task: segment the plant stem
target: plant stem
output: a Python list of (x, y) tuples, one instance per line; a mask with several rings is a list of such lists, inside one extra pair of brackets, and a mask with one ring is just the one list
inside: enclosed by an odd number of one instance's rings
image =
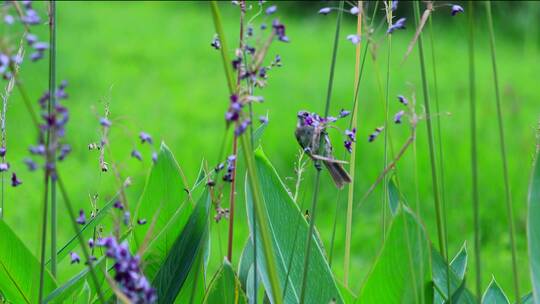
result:
[[(56, 104), (56, 95), (55, 91), (56, 79), (56, 2), (53, 0), (49, 2), (49, 17), (50, 39), (49, 66), (49, 116), (54, 111)], [(51, 190), (51, 269), (51, 273), (54, 278), (56, 278), (57, 268), (57, 215), (56, 192), (56, 177), (54, 172), (49, 174)], [(56, 135), (54, 130), (55, 126), (50, 126), (48, 151), (49, 157), (47, 161), (47, 165), (51, 165), (53, 169), (55, 166)]]
[[(308, 278), (309, 261), (311, 250), (311, 245), (314, 240), (313, 239), (314, 228), (316, 219), (316, 209), (318, 197), (320, 178), (320, 165), (317, 165), (318, 160), (314, 160), (316, 170), (314, 191), (310, 215), (310, 221), (306, 244), (306, 248), (303, 266), (303, 271), (301, 288), (300, 299), (300, 304), (304, 303), (306, 289)], [(337, 54), (338, 49), (342, 15), (344, 4), (344, 0), (340, 1), (339, 11), (337, 17), (335, 35), (334, 39), (332, 56), (328, 86), (325, 106), (324, 117), (328, 117), (330, 106), (334, 77)], [(323, 155), (322, 153), (324, 136), (321, 136), (321, 141), (319, 145), (318, 155)]]
[[(389, 105), (390, 83), (390, 76), (391, 56), (392, 44), (391, 35), (387, 35), (387, 44), (388, 48), (387, 55), (386, 87), (385, 98), (384, 136), (384, 150), (383, 169), (387, 166), (388, 160), (388, 143), (389, 131), (388, 127), (389, 113)], [(385, 217), (388, 198), (387, 181), (387, 177), (385, 174), (384, 179), (382, 196), (383, 194), (383, 203), (382, 222), (383, 238), (382, 240), (384, 244), (386, 233), (386, 221)], [(386, 5), (386, 12), (388, 27), (392, 27), (392, 17), (393, 13), (391, 7), (391, 1), (387, 1), (385, 7)]]
[[(356, 144), (352, 143), (350, 161), (349, 174), (351, 178), (351, 182), (348, 187), (348, 194), (347, 209), (346, 222), (345, 245), (344, 268), (344, 283), (345, 287), (349, 287), (349, 279), (350, 259), (352, 228), (353, 207), (354, 191), (355, 173), (356, 151)], [(354, 105), (351, 120), (351, 128), (357, 128), (357, 120), (358, 104), (357, 100), (358, 98), (361, 68), (361, 43), (359, 42), (356, 46), (355, 73)], [(357, 15), (357, 35), (361, 37), (362, 29), (362, 17), (363, 13), (359, 12)], [(363, 8), (363, 2), (358, 0), (358, 7), (362, 12)], [(365, 53), (364, 58), (365, 60)], [(362, 66), (363, 68), (363, 61)]]
[[(248, 177), (253, 199), (253, 208), (256, 215), (254, 221), (259, 223), (259, 227), (263, 250), (271, 288), (270, 293), (274, 303), (281, 304), (282, 300), (278, 276), (276, 268), (277, 263), (275, 258), (271, 239), (270, 228), (267, 218), (265, 217), (264, 202), (256, 169), (255, 160), (251, 143), (249, 136), (250, 132), (245, 132), (244, 135), (239, 137), (246, 164)], [(216, 0), (210, 2), (215, 28), (221, 43), (221, 51), (223, 63), (230, 94), (234, 94), (233, 77), (230, 68), (230, 62), (228, 59), (226, 43), (218, 6)], [(253, 231), (254, 236), (257, 231)], [(257, 247), (256, 242), (253, 247)]]
[(499, 137), (500, 143), (500, 149), (502, 160), (506, 203), (508, 222), (508, 226), (510, 238), (512, 254), (512, 265), (515, 297), (516, 303), (520, 304), (520, 297), (517, 264), (516, 248), (514, 230), (513, 208), (511, 198), (511, 193), (509, 181), (507, 161), (504, 131), (501, 101), (496, 62), (496, 55), (495, 40), (492, 16), (491, 7), (491, 3), (487, 0), (485, 3), (490, 39), (490, 44), (493, 74), (496, 101)]
[(47, 170), (45, 170), (44, 188), (43, 205), (42, 226), (41, 237), (40, 260), (39, 288), (38, 303), (42, 303), (43, 295), (44, 275), (46, 270), (45, 267), (45, 262), (46, 240), (47, 230), (48, 208), (48, 199), (49, 179)]
[(475, 259), (476, 295), (482, 295), (481, 262), (480, 225), (479, 208), (477, 160), (476, 107), (476, 95), (475, 72), (474, 43), (474, 6), (473, 2), (468, 2), (469, 34), (469, 80), (470, 114), (471, 149), (471, 166), (472, 188), (473, 213), (474, 223), (474, 255)]
[[(447, 261), (445, 236), (446, 230), (444, 226), (443, 214), (441, 206), (438, 182), (437, 168), (434, 146), (434, 140), (432, 127), (428, 85), (424, 59), (422, 37), (422, 33), (419, 33), (417, 42), (419, 53), (424, 102), (424, 105), (427, 119), (426, 120), (431, 168), (432, 186), (434, 199), (439, 247), (439, 249), (445, 260)], [(419, 2), (414, 2), (414, 9), (416, 25), (418, 26), (420, 22), (420, 13)]]
[(91, 256), (88, 250), (86, 242), (83, 238), (83, 236), (79, 229), (78, 225), (76, 221), (76, 215), (70, 200), (69, 199), (64, 185), (59, 173), (56, 171), (56, 176), (59, 188), (60, 188), (61, 194), (67, 210), (75, 233), (78, 239), (81, 249), (86, 260), (88, 265), (91, 278), (94, 283), (96, 292), (99, 300), (101, 303), (105, 303), (105, 299), (101, 290), (101, 284), (97, 277), (96, 273)]

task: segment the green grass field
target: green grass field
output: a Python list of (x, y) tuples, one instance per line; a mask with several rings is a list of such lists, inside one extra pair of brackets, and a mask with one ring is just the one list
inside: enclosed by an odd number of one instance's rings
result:
[[(216, 164), (225, 125), (223, 117), (228, 105), (226, 82), (219, 52), (209, 46), (215, 31), (207, 3), (153, 3), (59, 2), (58, 7), (58, 77), (69, 81), (69, 99), (65, 103), (71, 111), (71, 120), (67, 128), (67, 140), (73, 147), (73, 154), (59, 167), (71, 199), (78, 207), (90, 207), (90, 195), (99, 194), (99, 204), (104, 204), (118, 188), (111, 173), (100, 173), (97, 151), (88, 151), (88, 144), (99, 140), (98, 116), (102, 115), (105, 102), (110, 102), (113, 124), (111, 142), (114, 157), (124, 177), (131, 176), (134, 184), (127, 192), (133, 206), (141, 193), (150, 165), (151, 149), (138, 143), (137, 134), (143, 130), (153, 135), (157, 150), (162, 139), (171, 149), (192, 184), (204, 158), (212, 166)], [(281, 54), (283, 67), (270, 71), (269, 85), (257, 94), (264, 95), (265, 102), (255, 108), (256, 116), (268, 113), (270, 121), (262, 141), (263, 148), (282, 177), (291, 177), (299, 148), (294, 137), (297, 111), (304, 109), (323, 112), (336, 16), (317, 16), (318, 5), (299, 7), (284, 2), (280, 7), (291, 44), (273, 43), (270, 54)], [(473, 228), (471, 193), (467, 41), (467, 18), (463, 15), (450, 19), (445, 8), (436, 11), (433, 19), (439, 98), (444, 150), (445, 190), (450, 256), (466, 242), (470, 253), (469, 282), (474, 283)], [(517, 36), (505, 24), (516, 22), (515, 16), (504, 16), (504, 10), (495, 6), (497, 51), (502, 96), (511, 188), (515, 215), (519, 270), (522, 293), (530, 291), (526, 236), (526, 195), (535, 145), (540, 93), (537, 87), (539, 56), (536, 40), (528, 34)], [(476, 42), (479, 156), (479, 179), (481, 212), (483, 284), (485, 288), (493, 274), (508, 294), (512, 294), (511, 255), (507, 224), (492, 75), (485, 17), (478, 17)], [(5, 219), (38, 257), (43, 188), (43, 173), (27, 171), (22, 161), (36, 134), (17, 90), (9, 103), (7, 124), (10, 162), (24, 183), (22, 187), (6, 188)], [(387, 47), (383, 37), (380, 41), (376, 61), (368, 56), (360, 89), (357, 175), (355, 195), (359, 199), (383, 170), (383, 139), (368, 144), (367, 138), (374, 128), (384, 124), (384, 100)], [(359, 287), (382, 243), (382, 193), (380, 186), (360, 208), (355, 209), (352, 248), (352, 281), (355, 291)], [(395, 95), (416, 93), (419, 113), (423, 102), (417, 49), (403, 65), (401, 61), (414, 32), (412, 22), (408, 28), (393, 35), (390, 74), (390, 114), (401, 110)], [(317, 225), (328, 252), (338, 199), (338, 219), (333, 268), (338, 278), (342, 279), (345, 229), (346, 192), (339, 193), (324, 172), (318, 212)], [(355, 18), (346, 16), (339, 49), (331, 111), (336, 115), (341, 108), (352, 108), (355, 47), (344, 38), (355, 31)], [(425, 119), (418, 124), (418, 191), (422, 217), (433, 243), (437, 242)], [(37, 110), (37, 99), (47, 88), (47, 62), (42, 61), (36, 64), (23, 63), (21, 78)], [(400, 187), (411, 206), (415, 205), (416, 193), (412, 150), (408, 150), (398, 165)], [(227, 222), (213, 225), (212, 263), (220, 263), (226, 249)], [(240, 248), (248, 237), (243, 192), (241, 188), (236, 219), (235, 248)], [(229, 43), (236, 45), (238, 13), (227, 2), (221, 4)], [(407, 125), (392, 125), (388, 129), (396, 152), (410, 134)], [(60, 201), (60, 244), (64, 243), (73, 233)], [(300, 195), (309, 205), (314, 170), (309, 166)], [(129, 156), (133, 147), (140, 147), (145, 160), (141, 163)], [(427, 38), (428, 73), (432, 78), (431, 49)], [(77, 268), (62, 273), (60, 278), (68, 278)], [(345, 151), (336, 143), (337, 156)], [(46, 26), (37, 32), (46, 37)], [(236, 261), (240, 254), (239, 249), (233, 253)], [(524, 26), (538, 27), (536, 23)]]

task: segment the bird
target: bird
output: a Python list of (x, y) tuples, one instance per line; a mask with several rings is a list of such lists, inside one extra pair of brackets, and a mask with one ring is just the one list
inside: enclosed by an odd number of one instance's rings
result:
[[(299, 111), (297, 115), (298, 119), (297, 125), (295, 131), (295, 136), (299, 144), (314, 162), (317, 169), (320, 170), (320, 161), (324, 164), (331, 176), (333, 181), (338, 189), (342, 189), (344, 185), (350, 183), (351, 179), (349, 175), (342, 165), (343, 162), (338, 160), (334, 159), (332, 152), (332, 147), (330, 139), (324, 127), (324, 119), (315, 114), (311, 114), (306, 111)], [(322, 149), (319, 149), (321, 144), (323, 144)]]

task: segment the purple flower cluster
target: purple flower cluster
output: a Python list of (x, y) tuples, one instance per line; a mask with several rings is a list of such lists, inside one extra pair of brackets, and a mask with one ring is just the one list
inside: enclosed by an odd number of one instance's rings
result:
[(353, 142), (356, 142), (356, 128), (351, 129), (353, 130), (346, 129), (344, 133), (347, 138), (344, 142), (344, 145), (347, 151), (350, 153), (352, 152), (352, 146)]
[[(48, 104), (50, 100), (50, 94), (47, 90), (40, 98), (39, 103), (41, 111), (42, 122), (40, 125), (40, 132), (37, 145), (28, 147), (30, 154), (46, 158), (46, 149), (45, 139), (47, 138), (47, 134), (50, 130), (53, 135), (50, 139), (51, 151), (58, 154), (56, 159), (59, 161), (63, 161), (72, 150), (71, 145), (62, 142), (62, 140), (65, 136), (65, 127), (69, 119), (69, 112), (67, 108), (61, 104), (61, 100), (67, 99), (68, 97), (66, 90), (68, 83), (64, 79), (58, 87), (55, 93), (56, 103), (50, 114), (48, 111)], [(33, 171), (37, 168), (37, 164), (29, 157), (24, 160), (27, 165), (29, 170)], [(56, 178), (55, 170), (55, 166), (52, 162), (44, 165), (46, 169), (50, 170), (52, 178)]]
[(239, 100), (238, 95), (234, 94), (230, 96), (230, 103), (229, 108), (225, 115), (225, 120), (226, 118), (227, 123), (234, 122), (238, 121), (240, 117), (241, 111), (243, 107), (243, 105)]
[[(233, 176), (233, 172), (236, 166), (236, 155), (233, 154), (229, 156), (226, 161), (226, 172), (223, 176), (223, 181), (228, 182), (233, 182), (234, 178)], [(217, 166), (223, 168), (223, 164), (221, 164)]]
[(115, 274), (114, 279), (117, 284), (121, 292), (125, 294), (132, 303), (153, 303), (157, 302), (157, 295), (156, 291), (142, 272), (140, 266), (141, 260), (139, 255), (134, 256), (130, 253), (128, 243), (125, 241), (119, 244), (114, 237), (109, 237), (98, 240), (97, 245), (106, 248), (106, 256), (114, 261)]
[(288, 42), (290, 41), (288, 37), (286, 36), (285, 31), (285, 25), (281, 23), (278, 19), (275, 19), (272, 24), (272, 26), (274, 30), (274, 32), (278, 38), (278, 40), (284, 42)]
[(338, 118), (331, 116), (326, 117), (326, 118), (321, 116), (314, 112), (310, 113), (306, 111), (299, 111), (297, 115), (299, 119), (301, 126), (313, 126), (315, 127), (320, 126), (324, 127), (329, 124), (335, 122), (340, 118), (343, 118), (351, 113), (342, 109), (338, 117)]
[(20, 56), (16, 55), (10, 56), (6, 54), (0, 52), (0, 76), (5, 79), (7, 80), (11, 79), (11, 78), (13, 74), (11, 70), (12, 63), (13, 64), (17, 64), (18, 66), (21, 62), (22, 64), (22, 59)]
[[(153, 140), (151, 135), (147, 132), (141, 131), (139, 134), (140, 143), (143, 144), (147, 143), (151, 146), (153, 144)], [(131, 157), (136, 159), (140, 161), (144, 160), (142, 154), (137, 148), (133, 148), (130, 154)], [(153, 150), (151, 158), (153, 162), (154, 163), (158, 162), (157, 161), (157, 153)]]

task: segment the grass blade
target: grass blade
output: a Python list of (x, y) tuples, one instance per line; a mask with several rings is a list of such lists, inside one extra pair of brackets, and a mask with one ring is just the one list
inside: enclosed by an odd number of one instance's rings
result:
[(231, 265), (228, 261), (224, 261), (223, 265), (216, 273), (210, 283), (203, 303), (231, 303), (229, 304), (247, 303), (247, 300), (242, 290), (241, 285)]

